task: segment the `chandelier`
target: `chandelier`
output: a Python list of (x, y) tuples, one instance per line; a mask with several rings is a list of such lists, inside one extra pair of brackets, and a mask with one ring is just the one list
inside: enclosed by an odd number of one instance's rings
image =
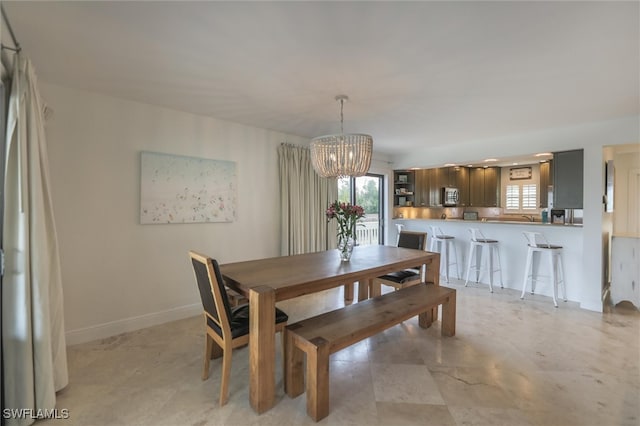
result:
[(340, 111), (341, 133), (317, 137), (312, 139), (310, 147), (312, 166), (321, 177), (329, 178), (336, 177), (352, 177), (363, 176), (368, 172), (371, 162), (373, 141), (371, 135), (361, 134), (344, 134), (343, 129), (343, 110), (344, 102), (348, 100), (348, 95), (339, 95), (334, 98), (340, 103)]

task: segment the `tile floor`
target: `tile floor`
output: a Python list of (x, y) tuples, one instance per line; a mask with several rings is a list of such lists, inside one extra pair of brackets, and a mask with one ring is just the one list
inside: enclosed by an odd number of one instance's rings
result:
[[(421, 329), (413, 319), (333, 355), (331, 359), (330, 415), (319, 424), (336, 425), (640, 425), (640, 313), (632, 307), (619, 307), (602, 314), (579, 309), (576, 303), (561, 303), (556, 310), (549, 297), (529, 296), (522, 302), (517, 291), (497, 288), (492, 295), (484, 285), (464, 288), (459, 280), (448, 285), (458, 290), (457, 335), (453, 338), (441, 338), (438, 321), (428, 330)], [(255, 415), (248, 404), (248, 349), (244, 348), (234, 351), (229, 403), (223, 407), (218, 407), (220, 360), (213, 360), (210, 379), (201, 381), (203, 334), (201, 317), (195, 317), (69, 348), (70, 385), (58, 395), (58, 408), (68, 408), (71, 419), (39, 422), (38, 426), (49, 424), (100, 425), (294, 425), (315, 424), (306, 416), (304, 395), (292, 400), (283, 393), (281, 366), (276, 369), (277, 391), (276, 406), (262, 416)], [(342, 288), (278, 304), (289, 313), (292, 322), (342, 305)]]

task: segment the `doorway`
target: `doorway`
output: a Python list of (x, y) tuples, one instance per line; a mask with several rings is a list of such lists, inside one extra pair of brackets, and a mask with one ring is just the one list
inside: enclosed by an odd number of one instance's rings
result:
[(340, 178), (338, 181), (338, 200), (342, 202), (346, 202), (359, 205), (363, 207), (365, 211), (365, 216), (356, 230), (356, 245), (375, 245), (384, 244), (384, 237), (383, 184), (383, 175), (371, 174), (364, 175), (366, 176)]

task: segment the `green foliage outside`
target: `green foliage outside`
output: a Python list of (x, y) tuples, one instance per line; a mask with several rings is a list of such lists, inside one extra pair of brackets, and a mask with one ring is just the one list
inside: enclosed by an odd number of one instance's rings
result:
[[(377, 179), (366, 177), (356, 178), (356, 204), (364, 208), (366, 214), (378, 214), (380, 210), (379, 201), (379, 190), (377, 184)], [(350, 202), (350, 187), (348, 178), (338, 179), (338, 200), (342, 202)]]

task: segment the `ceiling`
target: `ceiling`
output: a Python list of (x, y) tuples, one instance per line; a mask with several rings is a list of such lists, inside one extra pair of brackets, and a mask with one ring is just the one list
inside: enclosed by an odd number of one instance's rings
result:
[(310, 138), (339, 131), (339, 105), (333, 97), (346, 93), (351, 99), (344, 107), (344, 131), (368, 133), (374, 137), (374, 151), (391, 155), (438, 145), (500, 137), (542, 129), (640, 114), (640, 9), (636, 2), (187, 2), (18, 2), (2, 1), (19, 42), (32, 61), (41, 80)]

